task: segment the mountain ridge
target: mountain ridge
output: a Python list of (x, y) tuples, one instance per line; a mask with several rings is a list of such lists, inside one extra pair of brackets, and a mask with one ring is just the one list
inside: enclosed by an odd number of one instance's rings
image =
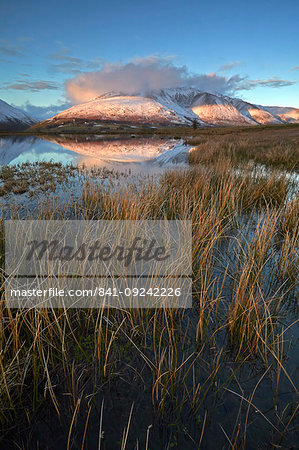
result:
[(6, 102), (0, 99), (0, 131), (5, 131), (24, 130), (28, 128), (37, 122), (37, 121), (33, 119), (23, 111), (10, 105)]
[(205, 92), (198, 89), (186, 87), (180, 87), (146, 91), (129, 95), (123, 92), (107, 92), (81, 104), (73, 106), (38, 124), (50, 127), (62, 126), (68, 123), (76, 124), (84, 121), (95, 126), (102, 123), (131, 124), (182, 126), (195, 125), (199, 127), (232, 126), (249, 125), (247, 126), (290, 123), (299, 123), (299, 109), (288, 107), (267, 107), (247, 102), (241, 99), (230, 97), (226, 95)]

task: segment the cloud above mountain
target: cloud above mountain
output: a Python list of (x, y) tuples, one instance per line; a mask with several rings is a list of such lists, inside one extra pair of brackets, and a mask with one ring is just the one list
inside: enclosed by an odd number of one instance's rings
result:
[(104, 93), (111, 91), (115, 91), (133, 95), (139, 93), (145, 94), (150, 90), (168, 87), (175, 87), (184, 86), (197, 88), (207, 92), (233, 95), (238, 91), (254, 89), (259, 86), (270, 87), (275, 88), (288, 86), (294, 84), (294, 81), (285, 80), (277, 78), (273, 78), (256, 80), (249, 80), (246, 76), (242, 76), (237, 74), (230, 77), (215, 73), (203, 74), (191, 73), (186, 66), (178, 66), (173, 63), (174, 57), (162, 57), (153, 55), (143, 58), (137, 58), (127, 63), (104, 63), (99, 70), (80, 73), (73, 78), (66, 81), (65, 86), (67, 99), (75, 103), (81, 103)]
[(211, 92), (220, 92), (229, 94), (234, 92), (243, 79), (238, 75), (230, 77), (221, 76), (215, 73), (203, 74), (191, 74), (185, 66), (175, 66), (169, 57), (150, 56), (145, 58), (139, 58), (127, 63), (104, 63), (101, 69), (95, 71), (82, 73), (67, 81), (65, 85), (67, 98), (76, 103), (83, 102), (109, 91), (120, 91), (128, 94), (145, 93), (153, 89), (158, 89), (168, 87), (188, 86), (196, 87)]

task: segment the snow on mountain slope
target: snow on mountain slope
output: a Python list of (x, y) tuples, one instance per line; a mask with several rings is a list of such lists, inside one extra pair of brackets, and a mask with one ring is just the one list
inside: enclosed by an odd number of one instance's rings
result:
[(56, 115), (54, 119), (58, 120), (63, 119), (82, 119), (136, 123), (166, 124), (171, 123), (178, 124), (182, 124), (186, 121), (176, 112), (166, 107), (162, 104), (152, 99), (143, 97), (133, 96), (117, 96), (108, 98), (97, 98), (85, 103), (75, 106)]
[(108, 92), (85, 103), (74, 106), (41, 123), (36, 127), (62, 127), (68, 124), (73, 124), (85, 122), (94, 126), (102, 122), (143, 125), (191, 125), (196, 122), (198, 126), (228, 126), (243, 125), (276, 124), (288, 122), (299, 122), (298, 110), (291, 108), (282, 108), (279, 112), (273, 107), (265, 107), (249, 103), (242, 100), (218, 94), (212, 94), (188, 87), (169, 88), (127, 95), (122, 92)]
[(288, 107), (266, 106), (267, 107), (262, 107), (262, 108), (270, 113), (275, 115), (279, 117), (282, 121), (286, 122), (293, 123), (299, 122), (299, 109), (297, 108)]
[(162, 89), (158, 91), (153, 91), (148, 93), (148, 97), (152, 98), (171, 110), (177, 115), (185, 119), (186, 123), (195, 121), (201, 125), (208, 125), (193, 111), (192, 111), (191, 107), (195, 100), (200, 94), (200, 91), (190, 88), (171, 88), (167, 89)]
[(220, 125), (224, 126), (235, 125), (256, 125), (252, 118), (248, 117), (240, 112), (227, 97), (214, 95), (212, 94), (204, 93), (197, 98), (192, 106), (192, 111), (196, 114), (205, 122), (214, 125)]
[(259, 108), (253, 108), (255, 107), (248, 109), (248, 111), (251, 116), (257, 123), (265, 125), (282, 123), (284, 121), (280, 118), (275, 116), (267, 111), (265, 111)]
[(16, 130), (25, 129), (29, 127), (35, 123), (31, 118), (22, 111), (18, 109), (13, 107), (7, 103), (0, 99), (0, 130), (4, 131), (9, 130)]
[[(258, 105), (252, 104), (242, 100), (219, 94), (213, 94), (205, 92), (192, 88), (169, 88), (154, 92), (149, 93), (148, 96), (157, 100), (164, 105), (169, 106), (178, 105), (180, 109), (177, 108), (177, 112), (194, 121), (194, 115), (199, 117), (198, 123), (204, 125), (208, 124), (217, 126), (222, 125), (239, 125), (276, 124), (293, 121), (294, 122), (299, 121), (299, 109), (291, 108), (265, 107)], [(183, 112), (183, 110), (188, 111), (189, 115)], [(189, 114), (192, 110), (193, 115)]]
[[(178, 105), (177, 112), (180, 114), (184, 114), (183, 110), (188, 111), (189, 115), (185, 113), (185, 117), (193, 120), (197, 115), (198, 123), (204, 125), (208, 124), (213, 125), (246, 125), (269, 124), (274, 124), (283, 122), (280, 118), (274, 115), (269, 111), (264, 111), (262, 107), (257, 106), (241, 100), (218, 94), (213, 94), (201, 91), (197, 89), (189, 88), (169, 88), (147, 94), (152, 98), (156, 99), (165, 105), (174, 108), (174, 105)], [(190, 115), (191, 111), (195, 114)]]
[(233, 105), (237, 108), (239, 112), (253, 120), (258, 124), (264, 124), (262, 125), (273, 124), (277, 124), (282, 123), (282, 120), (277, 116), (266, 110), (262, 106), (251, 104), (242, 100), (238, 99), (231, 99)]

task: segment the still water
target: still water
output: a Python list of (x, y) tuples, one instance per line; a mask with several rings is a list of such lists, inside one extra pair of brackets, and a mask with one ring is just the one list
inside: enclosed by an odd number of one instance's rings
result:
[(0, 165), (12, 165), (21, 164), (26, 162), (47, 161), (59, 162), (63, 164), (83, 165), (87, 167), (101, 167), (126, 169), (149, 172), (156, 171), (163, 167), (170, 165), (186, 165), (187, 157), (190, 146), (184, 145), (181, 140), (167, 139), (156, 137), (149, 138), (132, 136), (128, 137), (109, 138), (98, 136), (78, 136), (74, 138), (63, 136), (44, 138), (16, 136), (0, 138)]

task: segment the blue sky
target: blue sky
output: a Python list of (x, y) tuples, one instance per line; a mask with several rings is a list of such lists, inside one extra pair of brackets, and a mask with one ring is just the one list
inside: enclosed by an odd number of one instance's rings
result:
[(35, 1), (10, 0), (2, 3), (0, 22), (0, 98), (15, 105), (23, 106), (27, 103), (27, 110), (43, 113), (51, 104), (53, 110), (59, 105), (63, 107), (71, 102), (83, 101), (90, 94), (102, 92), (107, 88), (121, 89), (123, 84), (138, 88), (174, 84), (177, 80), (181, 85), (187, 84), (240, 97), (252, 102), (268, 105), (285, 105), (299, 107), (299, 39), (298, 34), (299, 0), (291, 0), (287, 2), (262, 0), (247, 2), (231, 0), (210, 2), (198, 0), (120, 1), (67, 0)]

